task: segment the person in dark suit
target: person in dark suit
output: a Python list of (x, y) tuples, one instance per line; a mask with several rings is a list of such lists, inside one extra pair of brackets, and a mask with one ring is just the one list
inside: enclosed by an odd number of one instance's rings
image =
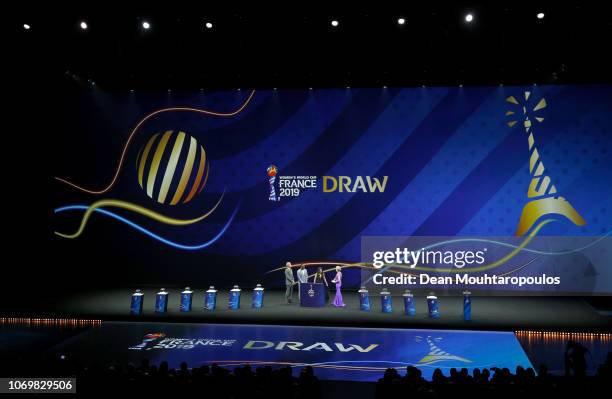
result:
[(325, 299), (327, 303), (329, 300), (329, 285), (326, 279), (325, 273), (323, 271), (322, 267), (318, 267), (317, 272), (315, 275), (314, 279), (314, 283), (321, 282), (325, 284), (326, 289), (325, 294)]
[(286, 294), (286, 298), (287, 304), (291, 304), (292, 302), (293, 286), (295, 282), (293, 271), (291, 267), (291, 263), (290, 262), (286, 262), (286, 267), (284, 272), (285, 274)]

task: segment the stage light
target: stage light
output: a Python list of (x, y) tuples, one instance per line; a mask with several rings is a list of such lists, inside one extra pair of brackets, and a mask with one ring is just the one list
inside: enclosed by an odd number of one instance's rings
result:
[(88, 25), (85, 21), (81, 21), (83, 22), (80, 22), (80, 28), (84, 30), (88, 29)]
[(23, 28), (26, 30), (30, 30), (31, 26), (28, 24), (23, 24)]
[(333, 27), (337, 27), (339, 25), (339, 21), (337, 20), (333, 20), (332, 19), (331, 24)]
[(213, 24), (211, 22), (207, 22), (206, 21), (205, 26), (207, 29), (211, 29), (213, 28)]
[(474, 17), (473, 18), (473, 14), (469, 13), (465, 16), (465, 21), (469, 23), (471, 23), (472, 22)]
[(399, 18), (397, 21), (398, 24), (400, 25), (404, 25), (405, 23), (405, 19), (403, 18)]
[(543, 19), (545, 15), (543, 12), (541, 12), (537, 14), (537, 18), (539, 19)]
[(143, 29), (147, 30), (150, 29), (151, 26), (149, 22), (145, 21), (142, 24)]

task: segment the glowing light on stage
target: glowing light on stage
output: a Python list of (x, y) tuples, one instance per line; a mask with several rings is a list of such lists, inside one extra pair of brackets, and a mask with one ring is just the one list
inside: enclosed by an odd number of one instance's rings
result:
[(612, 333), (588, 332), (559, 331), (548, 331), (526, 330), (515, 330), (515, 335), (520, 338), (526, 338), (528, 339), (533, 338), (556, 339), (566, 340), (569, 339), (593, 339), (608, 340), (612, 339)]
[(400, 25), (404, 25), (406, 21), (405, 20), (404, 18), (399, 18), (397, 21), (398, 24)]
[(537, 18), (539, 19), (543, 19), (545, 16), (546, 15), (542, 12), (541, 12), (537, 14)]
[(26, 325), (35, 326), (60, 326), (71, 327), (94, 326), (98, 326), (102, 324), (102, 320), (96, 319), (80, 319), (58, 318), (39, 318), (17, 317), (4, 317), (0, 319), (0, 324)]
[(473, 14), (469, 13), (465, 16), (465, 21), (469, 23), (471, 23), (472, 22), (474, 18)]
[(332, 20), (331, 22), (331, 26), (336, 27), (339, 25), (339, 21), (337, 20)]
[(145, 21), (142, 24), (143, 29), (148, 30), (149, 30), (151, 26), (149, 22)]
[(88, 29), (88, 25), (85, 21), (81, 21), (83, 22), (80, 22), (80, 27), (82, 30), (86, 30)]

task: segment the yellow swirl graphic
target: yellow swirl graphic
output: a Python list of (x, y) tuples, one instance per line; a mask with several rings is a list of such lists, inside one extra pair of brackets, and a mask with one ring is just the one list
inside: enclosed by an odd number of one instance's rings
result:
[(111, 199), (100, 200), (92, 204), (85, 212), (78, 230), (73, 234), (66, 234), (55, 231), (55, 234), (64, 238), (76, 238), (81, 235), (92, 213), (98, 208), (103, 208), (112, 207), (126, 209), (140, 214), (166, 224), (175, 225), (187, 225), (199, 222), (213, 213), (220, 204), (224, 196), (225, 192), (223, 192), (221, 196), (213, 208), (204, 214), (194, 219), (180, 219), (172, 218), (135, 204), (119, 200)]
[[(495, 268), (505, 263), (511, 259), (524, 249), (545, 225), (556, 220), (550, 219), (546, 219), (537, 225), (527, 237), (512, 251), (502, 258), (492, 263), (478, 267), (465, 269), (455, 268), (439, 268), (419, 266), (413, 267), (407, 266), (412, 270), (446, 273), (458, 273), (481, 272)], [(391, 264), (390, 266), (397, 266), (402, 267), (399, 265), (395, 265)]]
[[(504, 257), (492, 263), (478, 267), (462, 269), (458, 268), (440, 268), (420, 266), (415, 267), (394, 263), (386, 264), (385, 269), (381, 268), (375, 268), (371, 262), (359, 262), (351, 263), (332, 261), (306, 262), (292, 264), (292, 269), (303, 265), (309, 266), (316, 265), (333, 265), (335, 266), (325, 270), (323, 272), (333, 271), (336, 264), (342, 268), (350, 268), (355, 267), (369, 269), (379, 272), (387, 270), (388, 272), (397, 274), (406, 273), (410, 274), (410, 271), (425, 271), (439, 273), (464, 273), (481, 272), (496, 268), (506, 263), (513, 258), (524, 249), (546, 224), (556, 221), (553, 219), (546, 219), (539, 223), (523, 241)], [(535, 261), (536, 257), (518, 268), (505, 274), (509, 274), (517, 271)], [(284, 267), (279, 267), (266, 272), (269, 273), (279, 271), (284, 269)], [(389, 268), (395, 268), (409, 270), (400, 272)]]

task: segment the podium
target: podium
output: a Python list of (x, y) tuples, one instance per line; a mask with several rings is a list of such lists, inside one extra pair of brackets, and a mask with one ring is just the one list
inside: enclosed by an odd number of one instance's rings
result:
[(325, 294), (326, 288), (325, 284), (321, 283), (299, 283), (300, 295), (300, 306), (305, 307), (324, 307), (326, 303)]
[(144, 294), (139, 290), (141, 289), (137, 289), (132, 295), (131, 303), (130, 312), (133, 315), (140, 315), (142, 312), (143, 306), (143, 302)]

